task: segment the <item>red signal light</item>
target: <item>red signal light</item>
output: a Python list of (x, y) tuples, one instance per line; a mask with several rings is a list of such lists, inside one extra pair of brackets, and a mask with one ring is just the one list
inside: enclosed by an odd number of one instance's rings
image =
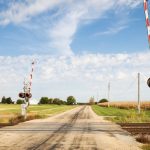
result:
[(19, 97), (21, 98), (25, 98), (25, 93), (19, 93)]
[(147, 84), (150, 88), (150, 77), (147, 81)]

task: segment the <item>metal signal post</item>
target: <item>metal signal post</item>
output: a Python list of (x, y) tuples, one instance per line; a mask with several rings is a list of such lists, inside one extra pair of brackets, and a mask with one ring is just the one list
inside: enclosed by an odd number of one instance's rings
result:
[[(143, 0), (144, 4), (144, 8), (145, 18), (147, 30), (148, 38), (149, 50), (150, 48), (150, 27), (149, 14), (149, 0)], [(147, 81), (147, 84), (149, 88), (150, 86), (150, 77)]]
[(145, 18), (147, 30), (148, 37), (149, 49), (150, 47), (150, 27), (149, 14), (149, 6), (148, 8), (149, 4), (149, 0), (143, 0), (144, 4), (144, 8)]

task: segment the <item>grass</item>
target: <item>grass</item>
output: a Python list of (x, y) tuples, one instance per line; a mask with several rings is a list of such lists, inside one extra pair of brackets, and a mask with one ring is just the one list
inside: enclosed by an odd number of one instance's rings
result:
[(146, 122), (150, 122), (150, 111), (148, 110), (144, 111), (143, 109), (141, 112), (141, 114), (139, 114), (138, 115), (137, 110), (133, 109), (121, 109), (112, 107), (106, 108), (108, 107), (101, 107), (97, 105), (93, 105), (92, 108), (94, 112), (98, 115), (107, 117), (107, 119), (113, 121), (113, 122), (122, 123), (135, 123), (135, 122), (139, 123)]
[[(39, 118), (45, 118), (45, 117), (60, 113), (74, 108), (78, 106), (61, 105), (30, 105), (28, 108), (28, 117), (27, 119), (29, 120)], [(10, 122), (20, 119), (18, 118), (22, 118), (20, 117), (21, 111), (21, 106), (19, 105), (9, 104), (11, 105), (7, 104), (0, 104), (0, 123), (12, 123)]]
[(150, 144), (146, 144), (142, 146), (142, 149), (145, 150), (150, 150)]

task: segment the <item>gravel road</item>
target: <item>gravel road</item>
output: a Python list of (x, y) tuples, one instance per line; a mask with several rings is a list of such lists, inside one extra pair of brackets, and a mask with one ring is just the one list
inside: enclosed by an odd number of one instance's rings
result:
[(134, 150), (140, 150), (140, 144), (136, 142), (134, 138), (127, 132), (121, 129), (120, 126), (105, 120), (101, 117), (97, 116), (92, 110), (90, 106), (81, 106), (74, 109), (58, 115), (46, 119), (42, 119), (34, 120), (22, 123), (12, 127), (5, 127), (0, 129), (0, 150), (78, 150)]

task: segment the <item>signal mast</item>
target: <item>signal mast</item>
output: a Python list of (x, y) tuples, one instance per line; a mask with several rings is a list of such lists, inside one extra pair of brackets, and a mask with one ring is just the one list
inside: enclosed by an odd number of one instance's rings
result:
[(23, 92), (21, 92), (19, 93), (19, 97), (24, 99), (24, 104), (21, 104), (22, 115), (22, 117), (23, 115), (25, 120), (27, 116), (27, 109), (29, 105), (29, 101), (32, 96), (31, 92), (32, 82), (34, 67), (35, 61), (34, 61), (31, 63), (32, 67), (31, 72), (29, 77), (31, 77), (29, 79), (25, 79), (24, 82)]
[[(148, 4), (149, 4), (148, 0), (144, 0), (144, 11), (146, 20), (146, 24), (148, 36), (149, 50), (150, 48), (150, 27), (149, 14)], [(147, 81), (147, 84), (150, 88), (150, 77)]]

